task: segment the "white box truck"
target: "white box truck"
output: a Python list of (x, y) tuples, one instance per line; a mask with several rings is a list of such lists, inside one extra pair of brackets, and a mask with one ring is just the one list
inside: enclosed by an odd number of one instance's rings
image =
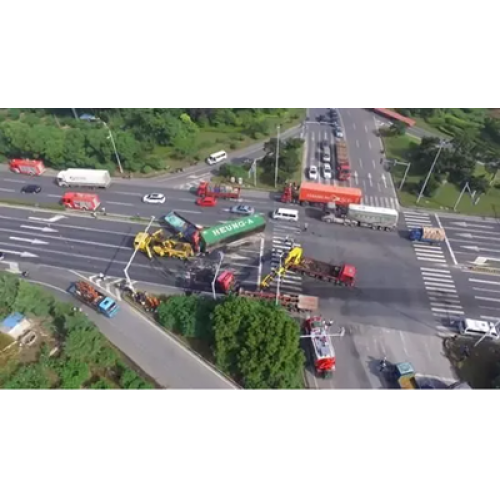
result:
[(399, 214), (397, 210), (388, 208), (368, 206), (369, 205), (350, 204), (346, 213), (339, 217), (338, 211), (330, 209), (326, 214), (322, 216), (322, 221), (329, 223), (336, 223), (353, 226), (369, 227), (373, 229), (386, 230), (392, 230), (396, 228), (399, 218)]
[(56, 178), (56, 183), (62, 187), (91, 187), (106, 188), (111, 185), (111, 177), (108, 170), (79, 169), (68, 169), (59, 172)]

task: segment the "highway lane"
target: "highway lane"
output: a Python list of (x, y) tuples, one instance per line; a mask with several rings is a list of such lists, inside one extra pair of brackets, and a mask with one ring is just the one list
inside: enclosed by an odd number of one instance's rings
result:
[[(361, 188), (363, 192), (363, 203), (373, 206), (378, 206), (399, 209), (397, 197), (392, 186), (392, 181), (389, 174), (383, 168), (380, 162), (382, 158), (380, 140), (375, 134), (375, 123), (372, 116), (364, 110), (356, 109), (338, 109), (341, 123), (348, 146), (351, 165), (352, 176), (350, 180), (345, 182), (331, 181), (336, 185), (348, 186)], [(308, 143), (308, 164), (315, 164), (319, 166), (320, 142), (326, 140), (333, 145), (335, 140), (333, 129), (328, 123), (317, 123), (320, 119), (324, 120), (328, 113), (328, 108), (315, 108), (308, 110), (308, 120), (306, 130), (306, 139)]]
[[(62, 188), (56, 185), (53, 178), (41, 176), (35, 179), (10, 173), (2, 172), (0, 179), (0, 200), (4, 201), (13, 200), (21, 200), (36, 203), (58, 203), (65, 192), (71, 191), (97, 193), (106, 212), (135, 216), (139, 215), (145, 217), (165, 215), (169, 210), (178, 210), (188, 214), (198, 215), (208, 211), (216, 211), (223, 214), (238, 202), (232, 201), (220, 201), (217, 208), (209, 209), (201, 209), (195, 203), (196, 197), (194, 193), (170, 188), (163, 186), (159, 189), (138, 185), (132, 180), (129, 185), (113, 184), (106, 190), (95, 190), (83, 188)], [(255, 206), (256, 210), (270, 211), (276, 206), (276, 196), (263, 192), (251, 192), (244, 190), (242, 196), (242, 202)], [(141, 202), (143, 196), (153, 192), (159, 192), (165, 195), (167, 202), (162, 205), (154, 205)], [(26, 185), (35, 183), (43, 187), (40, 194), (21, 194), (21, 188)]]
[[(137, 232), (144, 231), (146, 224), (139, 224), (131, 222), (75, 216), (67, 216), (55, 222), (47, 222), (52, 217), (63, 217), (50, 213), (3, 207), (0, 213), (0, 251), (5, 252), (8, 259), (23, 262), (38, 262), (48, 265), (96, 274), (103, 273), (109, 277), (123, 277), (123, 270), (133, 254), (133, 240)], [(155, 259), (151, 261), (143, 253), (137, 253), (129, 272), (131, 280), (155, 283), (174, 287), (185, 286), (185, 274), (187, 270), (185, 264), (175, 259)], [(226, 250), (222, 269), (232, 269), (244, 284), (256, 286), (261, 265), (260, 259), (265, 247), (263, 238), (255, 236), (236, 246), (230, 246)], [(192, 265), (198, 268), (207, 265), (215, 265), (214, 260), (196, 259)], [(205, 222), (209, 225), (215, 224), (216, 213), (211, 221), (207, 212)]]
[[(109, 319), (96, 313), (91, 309), (83, 306), (84, 311), (100, 330), (116, 347), (145, 372), (158, 382), (161, 386), (173, 389), (235, 389), (234, 385), (210, 366), (202, 361), (178, 342), (169, 336), (161, 329), (143, 316), (123, 301), (120, 305), (121, 309), (115, 318)], [(77, 278), (72, 272), (37, 265), (28, 265), (30, 280), (45, 287), (53, 293), (60, 299), (82, 306), (80, 302), (75, 300), (65, 292), (69, 283)]]

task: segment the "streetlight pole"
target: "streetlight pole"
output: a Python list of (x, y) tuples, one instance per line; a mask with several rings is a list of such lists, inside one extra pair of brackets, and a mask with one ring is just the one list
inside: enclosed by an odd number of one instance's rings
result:
[(442, 150), (446, 143), (445, 141), (441, 141), (437, 152), (433, 162), (431, 166), (427, 175), (416, 202), (418, 204), (423, 195), (425, 189), (432, 174), (438, 159), (440, 155)]
[(453, 209), (455, 212), (464, 194), (466, 189), (468, 189), (470, 193), (470, 189), (469, 184), (470, 183), (466, 182), (463, 189), (462, 189), (456, 202)]
[(121, 174), (123, 174), (123, 170), (121, 162), (116, 146), (113, 135), (110, 128), (107, 123), (102, 120), (98, 120), (102, 123), (109, 133), (109, 138), (111, 141), (114, 152), (118, 165)]
[(275, 175), (275, 188), (277, 188), (278, 176), (279, 161), (280, 147), (280, 125), (277, 125), (277, 135), (276, 154)]
[(406, 165), (405, 173), (404, 174), (403, 178), (399, 187), (400, 192), (401, 191), (403, 187), (410, 169), (411, 165), (411, 163), (406, 163), (400, 162), (402, 163), (396, 162), (396, 164)]
[(279, 305), (280, 288), (281, 282), (281, 272), (283, 252), (281, 251), (280, 250), (279, 257), (279, 261), (278, 276), (276, 292), (276, 305)]
[(215, 284), (220, 271), (221, 266), (224, 258), (224, 254), (223, 252), (219, 252), (219, 257), (220, 259), (215, 273), (214, 278), (211, 285), (212, 285), (213, 300), (214, 299), (215, 301), (217, 297), (216, 296)]
[(71, 108), (73, 114), (75, 119), (78, 120), (79, 118), (77, 113), (76, 108)]
[[(124, 273), (126, 280), (126, 285), (134, 292), (131, 280), (128, 272), (131, 265), (139, 249), (139, 246), (137, 246), (134, 251), (129, 261), (124, 269)], [(147, 227), (146, 227), (145, 231), (147, 234), (149, 230), (155, 219), (155, 216), (152, 216), (150, 221)]]

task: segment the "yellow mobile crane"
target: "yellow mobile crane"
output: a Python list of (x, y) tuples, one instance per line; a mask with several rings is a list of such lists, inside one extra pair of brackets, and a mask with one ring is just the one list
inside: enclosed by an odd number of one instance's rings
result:
[(187, 259), (194, 256), (194, 252), (190, 244), (166, 238), (164, 233), (161, 229), (152, 234), (141, 232), (137, 234), (134, 240), (134, 248), (146, 253), (151, 260), (155, 254), (161, 257), (170, 257), (174, 258)]
[(278, 276), (284, 276), (291, 266), (296, 266), (300, 264), (302, 258), (303, 252), (302, 248), (300, 246), (292, 247), (282, 262), (282, 266), (271, 271), (268, 275), (264, 277), (260, 284), (261, 288), (268, 288), (272, 283)]

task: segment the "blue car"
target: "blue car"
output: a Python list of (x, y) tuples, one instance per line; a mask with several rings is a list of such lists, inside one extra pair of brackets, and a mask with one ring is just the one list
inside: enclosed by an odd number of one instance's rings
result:
[(230, 212), (235, 214), (248, 216), (254, 214), (255, 210), (253, 207), (246, 205), (239, 205), (232, 207), (230, 210)]

